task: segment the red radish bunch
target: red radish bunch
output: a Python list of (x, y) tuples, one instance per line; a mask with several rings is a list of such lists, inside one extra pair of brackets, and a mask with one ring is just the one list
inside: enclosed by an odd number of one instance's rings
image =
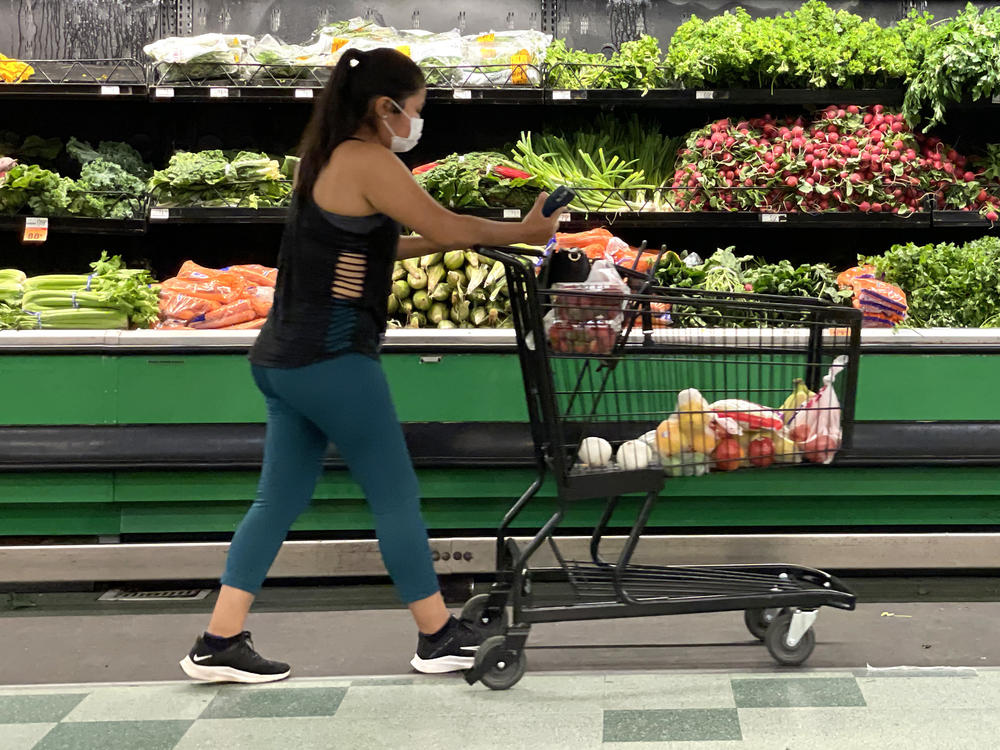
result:
[(906, 215), (925, 209), (928, 197), (941, 209), (978, 210), (993, 222), (1000, 211), (1000, 199), (986, 190), (987, 181), (970, 168), (968, 159), (934, 138), (911, 131), (902, 115), (878, 105), (868, 108), (853, 105), (844, 107), (831, 106), (808, 117), (779, 120), (770, 115), (747, 120), (722, 119), (690, 135), (679, 155), (669, 198), (679, 210), (804, 212), (853, 211)]

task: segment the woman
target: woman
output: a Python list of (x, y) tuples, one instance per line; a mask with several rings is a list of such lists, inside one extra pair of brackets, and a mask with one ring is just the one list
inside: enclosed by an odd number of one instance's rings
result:
[[(284, 679), (290, 672), (289, 665), (265, 659), (255, 651), (243, 621), (292, 523), (311, 501), (328, 443), (333, 442), (366, 496), (373, 515), (383, 561), (419, 629), (418, 644), (411, 665), (421, 672), (438, 673), (470, 668), (481, 637), (446, 610), (433, 568), (426, 529), (420, 514), (418, 484), (378, 357), (386, 320), (393, 261), (444, 250), (521, 242), (544, 244), (555, 232), (559, 215), (541, 216), (544, 193), (521, 223), (502, 223), (449, 213), (420, 188), (394, 152), (410, 151), (420, 138), (426, 93), (422, 71), (409, 59), (395, 50), (347, 51), (339, 61), (305, 131), (293, 201), (280, 248), (278, 283), (272, 311), (250, 355), (254, 379), (267, 400), (268, 418), (264, 462), (257, 497), (233, 537), (219, 595), (207, 629), (180, 665), (189, 676), (198, 680), (256, 683)], [(399, 225), (414, 229), (420, 236), (400, 238)]]

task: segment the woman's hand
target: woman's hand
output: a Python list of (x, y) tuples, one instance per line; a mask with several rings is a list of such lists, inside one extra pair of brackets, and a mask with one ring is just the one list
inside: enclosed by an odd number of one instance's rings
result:
[(536, 245), (546, 245), (555, 234), (559, 224), (559, 216), (569, 210), (564, 206), (548, 217), (543, 216), (542, 209), (549, 193), (541, 192), (537, 198), (532, 208), (522, 221), (523, 235), (522, 243)]

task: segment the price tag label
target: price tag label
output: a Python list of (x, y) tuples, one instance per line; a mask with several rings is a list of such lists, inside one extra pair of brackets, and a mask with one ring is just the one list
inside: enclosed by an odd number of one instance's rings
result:
[(102, 85), (100, 89), (100, 94), (103, 96), (116, 96), (120, 95), (120, 87), (116, 85)]
[(761, 223), (783, 223), (787, 222), (787, 215), (783, 213), (776, 213), (772, 214), (761, 214), (760, 219)]
[(150, 221), (165, 221), (169, 219), (170, 214), (168, 208), (152, 208), (150, 211)]
[(26, 217), (22, 237), (22, 242), (39, 244), (46, 242), (48, 231), (48, 219), (41, 217)]
[(504, 209), (503, 214), (503, 219), (521, 219), (522, 214), (520, 209)]
[(571, 221), (571, 216), (568, 212), (559, 215), (558, 220), (561, 223), (567, 223)]
[(696, 100), (714, 100), (716, 97), (716, 92), (711, 90), (700, 90), (696, 92)]
[(567, 90), (554, 90), (552, 93), (552, 97), (553, 101), (569, 101), (571, 98), (571, 92)]
[(472, 92), (470, 90), (460, 89), (455, 89), (453, 92), (453, 98), (457, 100), (471, 100), (472, 96)]
[(173, 98), (175, 94), (174, 88), (170, 87), (155, 87), (154, 90), (154, 98)]
[(294, 93), (294, 97), (298, 99), (311, 99), (314, 97), (314, 93), (313, 89), (307, 88), (296, 88)]
[(229, 98), (229, 89), (226, 87), (211, 87), (209, 90), (209, 94), (210, 98)]

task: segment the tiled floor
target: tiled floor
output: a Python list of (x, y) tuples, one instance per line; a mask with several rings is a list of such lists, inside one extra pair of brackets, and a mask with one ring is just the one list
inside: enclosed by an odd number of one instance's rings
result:
[(268, 686), (223, 686), (177, 683), (0, 688), (0, 750), (174, 750), (382, 748), (462, 748), (616, 748), (731, 749), (736, 750), (915, 749), (981, 750), (1000, 746), (1000, 670), (966, 670), (957, 676), (914, 671), (858, 672), (800, 671), (758, 673), (530, 673), (510, 692), (490, 692), (481, 686), (469, 687), (458, 676), (428, 677), (299, 679)]

